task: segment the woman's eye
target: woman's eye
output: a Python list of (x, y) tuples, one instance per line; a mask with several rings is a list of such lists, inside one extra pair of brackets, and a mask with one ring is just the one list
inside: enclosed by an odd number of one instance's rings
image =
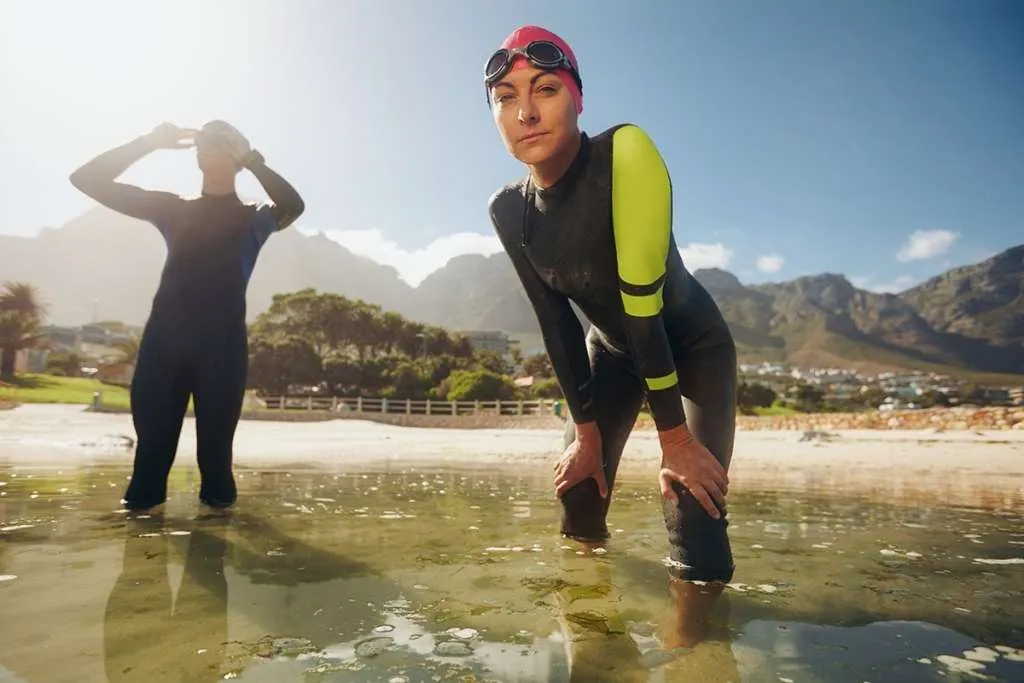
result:
[(551, 95), (555, 93), (557, 89), (552, 86), (548, 85), (544, 85), (539, 88), (539, 92), (545, 95)]

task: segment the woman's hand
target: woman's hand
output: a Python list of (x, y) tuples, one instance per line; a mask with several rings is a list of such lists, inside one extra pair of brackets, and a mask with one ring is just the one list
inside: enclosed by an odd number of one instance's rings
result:
[(154, 149), (184, 149), (194, 146), (194, 137), (198, 131), (191, 129), (184, 129), (167, 122), (158, 125), (151, 132), (146, 135), (147, 140)]
[(607, 484), (604, 473), (601, 438), (595, 422), (576, 425), (576, 438), (566, 449), (561, 458), (554, 466), (555, 471), (554, 482), (556, 496), (560, 497), (573, 486), (589, 477), (593, 477), (597, 483), (599, 492), (602, 498), (607, 498)]
[(663, 454), (659, 478), (662, 496), (677, 503), (678, 499), (670, 484), (675, 481), (686, 487), (712, 518), (719, 519), (725, 506), (725, 499), (728, 489), (728, 476), (724, 468), (710, 452), (694, 438), (684, 424), (664, 432), (658, 432)]

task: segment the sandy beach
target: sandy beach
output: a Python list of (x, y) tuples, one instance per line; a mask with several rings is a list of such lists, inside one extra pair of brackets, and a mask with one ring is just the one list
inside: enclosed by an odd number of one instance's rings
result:
[[(1019, 430), (939, 431), (932, 429), (877, 430), (779, 431), (746, 430), (739, 428), (730, 475), (733, 488), (768, 487), (807, 491), (838, 491), (911, 504), (942, 504), (1014, 509), (1024, 507), (1024, 432)], [(307, 469), (312, 468), (357, 468), (406, 465), (460, 467), (525, 467), (545, 473), (559, 453), (561, 430), (556, 428), (451, 429), (395, 426), (354, 419), (301, 423), (258, 420), (240, 422), (234, 443), (237, 468)], [(130, 415), (90, 413), (75, 405), (27, 405), (0, 413), (0, 461), (23, 466), (63, 466), (93, 462), (131, 462), (132, 452), (124, 437), (135, 437)], [(655, 433), (639, 429), (630, 437), (619, 476), (654, 478), (660, 455)], [(181, 434), (176, 467), (195, 465), (195, 422), (187, 417)]]

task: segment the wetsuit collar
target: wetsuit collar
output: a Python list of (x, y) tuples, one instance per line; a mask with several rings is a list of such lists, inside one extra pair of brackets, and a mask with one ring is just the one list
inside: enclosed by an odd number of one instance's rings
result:
[(587, 134), (581, 131), (580, 136), (580, 146), (571, 164), (563, 174), (554, 184), (547, 188), (541, 189), (532, 184), (538, 196), (545, 199), (561, 197), (570, 192), (574, 186), (576, 181), (581, 174), (590, 156), (590, 143)]
[(206, 199), (225, 201), (240, 201), (236, 192), (233, 191), (225, 194), (215, 194), (202, 191), (201, 196)]
[(532, 181), (532, 177), (528, 174), (526, 178), (525, 193), (525, 201), (523, 205), (523, 211), (521, 231), (521, 247), (525, 248), (528, 244), (530, 227), (529, 212), (534, 203), (534, 196), (538, 196), (547, 201), (564, 197), (570, 193), (586, 165), (590, 155), (590, 143), (587, 134), (581, 131), (580, 146), (575, 157), (567, 170), (553, 185), (545, 189), (537, 188)]

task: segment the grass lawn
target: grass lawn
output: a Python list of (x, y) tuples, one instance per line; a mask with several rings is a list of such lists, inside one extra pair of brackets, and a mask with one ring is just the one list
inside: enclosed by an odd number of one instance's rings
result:
[(96, 379), (62, 377), (43, 374), (17, 374), (14, 379), (0, 383), (0, 402), (9, 401), (20, 403), (56, 403), (90, 405), (95, 392), (101, 392), (104, 405), (127, 408), (130, 404), (128, 388), (104, 384)]
[(790, 407), (784, 405), (776, 401), (772, 406), (766, 407), (760, 407), (754, 408), (753, 413), (754, 415), (763, 416), (787, 416), (800, 414), (800, 412)]

